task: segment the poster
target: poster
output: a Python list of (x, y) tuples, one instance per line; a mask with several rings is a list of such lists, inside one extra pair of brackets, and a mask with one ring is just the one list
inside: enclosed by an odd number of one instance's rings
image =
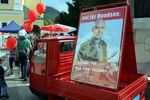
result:
[(79, 82), (91, 84), (115, 89), (117, 88), (119, 73), (119, 62), (121, 50), (121, 43), (122, 35), (125, 13), (125, 7), (119, 7), (117, 8), (105, 9), (81, 13), (80, 20), (77, 43), (73, 63), (73, 64), (71, 76), (71, 80), (79, 81)]

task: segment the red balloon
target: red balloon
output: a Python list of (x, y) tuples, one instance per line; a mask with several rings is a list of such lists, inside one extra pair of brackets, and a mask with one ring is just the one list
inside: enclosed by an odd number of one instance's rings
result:
[(35, 10), (30, 10), (28, 13), (28, 19), (33, 22), (38, 18), (38, 14), (37, 13)]
[(18, 43), (17, 39), (14, 37), (9, 37), (6, 41), (6, 48), (9, 50), (13, 50), (15, 47), (16, 49), (16, 47)]
[(43, 3), (39, 3), (36, 5), (36, 9), (39, 14), (41, 14), (45, 12), (46, 8), (44, 4)]
[(33, 25), (31, 21), (27, 20), (28, 21), (25, 21), (23, 25), (23, 30), (24, 28), (27, 32), (31, 32), (33, 28)]

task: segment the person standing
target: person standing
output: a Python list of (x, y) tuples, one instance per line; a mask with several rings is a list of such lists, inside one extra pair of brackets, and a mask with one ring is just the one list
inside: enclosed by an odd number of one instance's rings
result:
[[(17, 54), (16, 47), (12, 48), (14, 49), (8, 49), (10, 50), (9, 57), (9, 67), (10, 67), (8, 71), (7, 69), (6, 75), (12, 75), (13, 73), (13, 64), (14, 62), (16, 67), (17, 65), (19, 68), (17, 61)], [(6, 39), (8, 40), (9, 38), (13, 38), (15, 37), (10, 36)], [(16, 39), (17, 42), (17, 38), (14, 39)]]
[(29, 56), (30, 48), (32, 47), (31, 44), (30, 40), (26, 38), (26, 36), (27, 32), (23, 29), (21, 30), (20, 30), (18, 34), (19, 38), (18, 39), (18, 43), (17, 47), (18, 55), (19, 63), (21, 67), (21, 75), (22, 73), (21, 79), (24, 79), (22, 80), (27, 81), (27, 71), (29, 60)]
[(5, 97), (5, 98), (9, 98), (8, 93), (8, 88), (4, 77), (5, 71), (3, 67), (1, 65), (3, 63), (3, 59), (1, 58), (0, 57), (0, 98)]
[(9, 62), (9, 66), (10, 68), (7, 72), (6, 74), (8, 75), (12, 75), (13, 73), (13, 62), (16, 64), (14, 65), (19, 67), (17, 57), (17, 52), (15, 47), (13, 50), (10, 50)]
[(88, 40), (81, 44), (80, 49), (79, 47), (79, 51), (77, 55), (77, 60), (80, 61), (94, 61), (103, 62), (107, 62), (105, 61), (107, 60), (103, 59), (107, 57), (107, 45), (105, 41), (101, 38), (104, 32), (105, 28), (105, 21), (103, 20), (97, 20), (94, 24), (92, 28), (92, 35), (91, 39)]

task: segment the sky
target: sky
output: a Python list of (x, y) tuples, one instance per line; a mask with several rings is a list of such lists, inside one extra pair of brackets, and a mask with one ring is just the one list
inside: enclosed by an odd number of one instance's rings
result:
[(58, 10), (59, 11), (63, 11), (68, 12), (68, 7), (66, 3), (64, 2), (70, 2), (71, 4), (72, 0), (44, 0), (44, 3), (46, 6), (50, 6)]

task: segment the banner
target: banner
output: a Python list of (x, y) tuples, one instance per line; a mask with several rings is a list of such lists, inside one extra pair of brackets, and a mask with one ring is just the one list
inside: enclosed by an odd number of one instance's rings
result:
[(77, 44), (74, 58), (71, 76), (71, 80), (79, 81), (79, 82), (91, 84), (101, 86), (112, 88), (116, 89), (117, 88), (119, 73), (119, 61), (121, 49), (121, 41), (122, 37), (123, 25), (125, 14), (125, 7), (117, 7), (119, 8), (106, 9), (94, 11), (86, 12), (81, 13), (80, 20)]

